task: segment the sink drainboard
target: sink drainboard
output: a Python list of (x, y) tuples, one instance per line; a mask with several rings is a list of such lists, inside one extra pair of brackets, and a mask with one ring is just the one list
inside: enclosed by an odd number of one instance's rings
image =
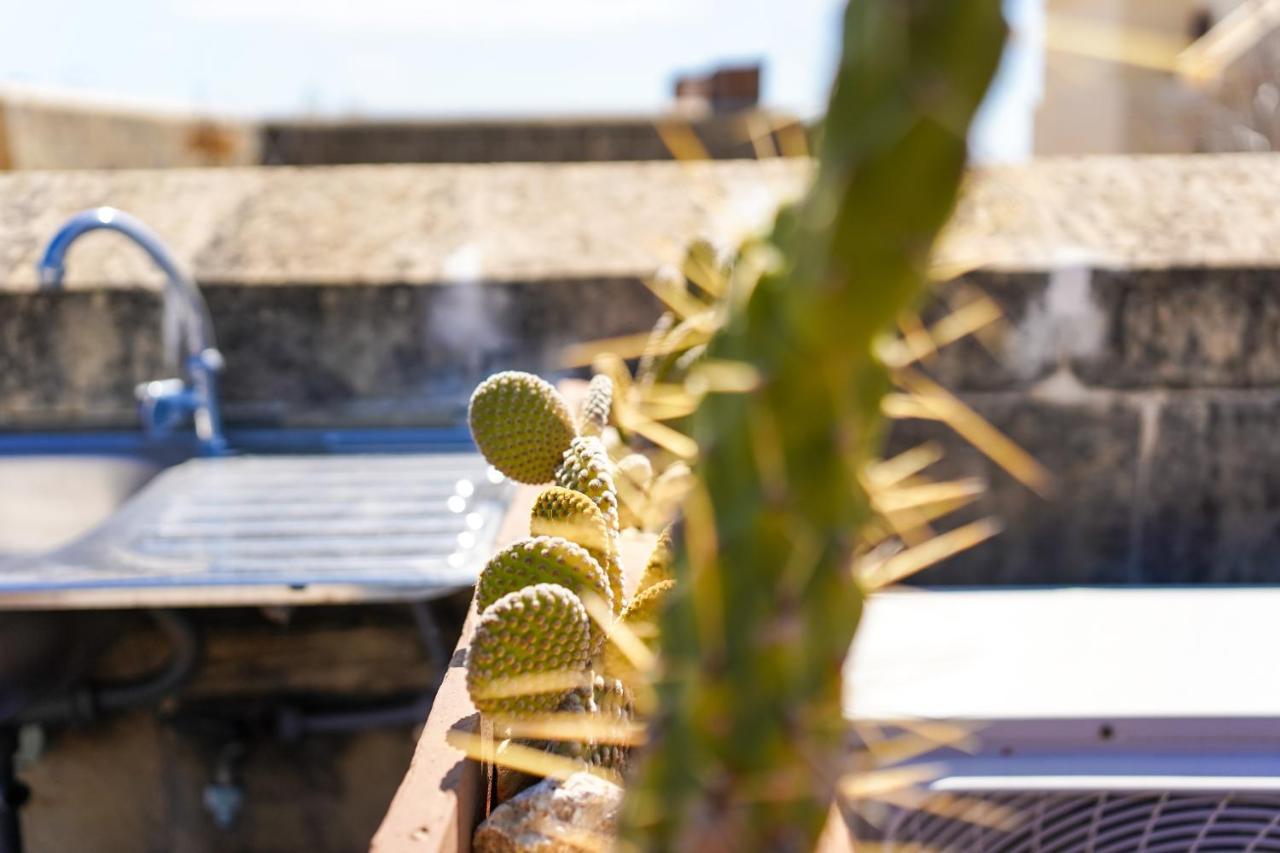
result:
[(0, 594), (121, 588), (141, 590), (228, 586), (310, 588), (321, 586), (361, 587), (365, 598), (394, 598), (442, 592), (472, 584), (493, 546), (512, 488), (475, 453), (411, 453), (390, 455), (256, 456), (189, 460), (159, 475), (100, 527), (74, 543), (52, 553), (6, 563), (0, 571)]

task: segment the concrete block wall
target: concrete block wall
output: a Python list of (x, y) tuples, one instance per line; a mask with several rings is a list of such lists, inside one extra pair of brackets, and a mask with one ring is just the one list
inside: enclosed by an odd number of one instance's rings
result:
[(896, 449), (928, 439), (940, 440), (949, 451), (939, 473), (980, 477), (990, 485), (987, 495), (962, 520), (990, 514), (1002, 519), (1007, 529), (995, 543), (955, 559), (920, 578), (930, 583), (1259, 583), (1280, 581), (1280, 445), (1273, 439), (1280, 421), (1280, 277), (1270, 268), (1176, 268), (1138, 272), (1073, 268), (1046, 274), (977, 274), (969, 278), (1002, 305), (1009, 324), (992, 353), (971, 340), (941, 354), (930, 367), (971, 406), (1033, 454), (1057, 479), (1051, 496), (1036, 496), (935, 424), (904, 422), (895, 430)]
[[(159, 375), (157, 281), (143, 259), (110, 235), (92, 235), (71, 254), (69, 293), (36, 294), (31, 264), (58, 219), (82, 206), (114, 201), (152, 223), (193, 267), (205, 287), (227, 358), (226, 397), (233, 421), (318, 424), (425, 423), (457, 415), (473, 382), (490, 371), (512, 366), (555, 374), (563, 344), (647, 329), (660, 307), (640, 281), (694, 234), (733, 234), (772, 202), (800, 191), (809, 169), (802, 161), (752, 163), (429, 166), (66, 174), (0, 178), (0, 418), (10, 429), (94, 424), (133, 428), (132, 384)], [(890, 440), (895, 450), (934, 437), (949, 450), (936, 473), (982, 477), (989, 491), (967, 517), (995, 515), (1006, 523), (1001, 537), (922, 576), (931, 583), (1192, 583), (1280, 581), (1280, 454), (1271, 441), (1280, 417), (1280, 222), (1274, 213), (1280, 156), (1056, 159), (975, 173), (939, 256), (944, 265), (970, 271), (947, 287), (977, 286), (1003, 307), (1004, 327), (986, 345), (969, 340), (944, 350), (925, 367), (1036, 457), (1057, 479), (1053, 495), (1039, 498), (931, 421), (899, 421)]]
[[(760, 151), (790, 151), (796, 134), (803, 136), (808, 132), (792, 118), (753, 110), (730, 114), (698, 117), (666, 116), (624, 118), (592, 117), (579, 118), (430, 121), (316, 121), (294, 120), (267, 121), (262, 127), (262, 158), (267, 165), (322, 165), (408, 163), (564, 162), (673, 160), (662, 131), (664, 125), (676, 126), (683, 135), (691, 134), (711, 159), (755, 159)], [(752, 136), (763, 137), (754, 143)]]

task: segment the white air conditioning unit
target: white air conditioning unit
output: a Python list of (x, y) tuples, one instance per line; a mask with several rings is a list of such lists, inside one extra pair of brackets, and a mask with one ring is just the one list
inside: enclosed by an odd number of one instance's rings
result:
[(950, 721), (969, 734), (965, 749), (943, 747), (912, 758), (932, 768), (917, 791), (847, 807), (845, 818), (857, 839), (887, 851), (1035, 851), (1039, 853), (1150, 851), (1280, 851), (1280, 589), (1102, 589), (901, 591), (873, 599), (846, 669), (846, 714), (864, 731), (911, 730), (913, 721)]

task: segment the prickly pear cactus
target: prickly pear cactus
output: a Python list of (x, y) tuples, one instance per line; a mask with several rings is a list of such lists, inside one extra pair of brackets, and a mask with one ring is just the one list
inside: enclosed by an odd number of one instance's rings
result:
[(561, 464), (555, 476), (558, 485), (578, 491), (590, 497), (616, 530), (618, 524), (618, 500), (613, 474), (613, 464), (602, 442), (596, 436), (580, 436), (572, 439), (562, 458)]
[(507, 371), (490, 377), (478, 386), (471, 398), (468, 416), (471, 432), (479, 450), (494, 467), (515, 481), (528, 484), (539, 484), (551, 481), (577, 433), (574, 419), (567, 403), (554, 387), (538, 377), (526, 373)]
[(554, 536), (564, 538), (583, 546), (605, 570), (611, 594), (610, 602), (615, 613), (620, 612), (624, 603), (625, 590), (616, 532), (592, 499), (581, 492), (556, 486), (545, 489), (537, 498), (531, 513), (530, 530), (536, 536)]
[(672, 579), (673, 544), (671, 528), (667, 527), (659, 534), (642, 575), (637, 586), (637, 597), (644, 591), (658, 583)]
[[(608, 578), (604, 570), (584, 547), (560, 537), (536, 536), (513, 543), (491, 558), (482, 571), (477, 586), (475, 598), (477, 608), (483, 613), (502, 596), (530, 585), (545, 583), (558, 584), (579, 596), (585, 591), (595, 595), (612, 607), (612, 594)], [(603, 636), (598, 626), (592, 626), (593, 653), (599, 649)]]
[[(658, 635), (658, 622), (664, 603), (676, 583), (670, 579), (657, 582), (637, 593), (620, 618), (620, 622), (649, 648), (656, 647)], [(605, 646), (602, 664), (603, 672), (625, 683), (631, 683), (640, 675), (627, 657), (611, 643)]]
[(590, 662), (590, 619), (575, 593), (557, 584), (543, 583), (510, 592), (485, 609), (476, 626), (467, 661), (467, 686), (474, 705), (484, 714), (522, 716), (555, 710), (574, 690), (581, 687)]
[[(583, 425), (596, 434), (579, 436), (567, 403), (548, 383), (530, 374), (506, 371), (482, 383), (472, 396), (469, 418), (475, 442), (488, 461), (512, 479), (527, 483), (562, 482), (544, 490), (533, 504), (530, 521), (531, 537), (504, 548), (487, 563), (479, 578), (475, 598), (481, 625), (468, 665), (469, 683), (477, 707), (489, 714), (513, 716), (556, 707), (565, 695), (491, 696), (494, 679), (511, 677), (510, 666), (518, 664), (519, 673), (546, 670), (559, 672), (566, 666), (563, 650), (571, 647), (578, 672), (589, 686), (592, 666), (604, 647), (606, 626), (587, 619), (585, 655), (578, 655), (579, 614), (586, 614), (581, 596), (597, 597), (615, 615), (625, 607), (623, 578), (618, 546), (618, 502), (613, 479), (613, 466), (600, 437), (610, 418), (612, 382), (603, 375), (592, 382), (584, 410)], [(551, 616), (539, 626), (528, 614), (540, 608)]]
[(590, 381), (586, 397), (583, 404), (581, 422), (583, 435), (600, 435), (609, 422), (612, 408), (613, 384), (609, 376), (604, 374), (596, 374)]
[(780, 214), (768, 238), (742, 246), (738, 269), (762, 272), (735, 277), (727, 322), (707, 347), (706, 359), (746, 366), (759, 378), (752, 392), (708, 394), (691, 418), (700, 453), (661, 629), (659, 704), (651, 748), (630, 780), (623, 818), (624, 850), (700, 850), (810, 851), (828, 816), (845, 755), (840, 672), (859, 617), (863, 597), (851, 570), (854, 543), (872, 513), (859, 474), (877, 449), (886, 378), (872, 345), (922, 290), (929, 252), (954, 203), (966, 155), (966, 132), (999, 60), (1004, 31), (999, 0), (851, 0), (844, 21), (843, 54), (819, 139), (817, 176), (805, 201)]

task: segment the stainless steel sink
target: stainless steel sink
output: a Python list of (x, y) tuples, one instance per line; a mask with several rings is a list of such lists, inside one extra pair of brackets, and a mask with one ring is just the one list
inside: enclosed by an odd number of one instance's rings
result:
[(136, 436), (134, 446), (118, 443), (108, 452), (86, 439), (45, 446), (39, 441), (18, 450), (0, 433), (0, 607), (48, 608), (189, 606), (378, 601), (427, 598), (472, 584), (487, 557), (510, 498), (510, 486), (471, 449), (467, 435), (455, 429), (344, 431), (266, 430), (228, 434), (237, 454), (193, 459), (194, 447), (157, 446)]
[(160, 471), (160, 464), (143, 458), (102, 454), (68, 455), (43, 454), (39, 455), (0, 457), (0, 559), (47, 552), (68, 544), (107, 520), (123, 503)]

